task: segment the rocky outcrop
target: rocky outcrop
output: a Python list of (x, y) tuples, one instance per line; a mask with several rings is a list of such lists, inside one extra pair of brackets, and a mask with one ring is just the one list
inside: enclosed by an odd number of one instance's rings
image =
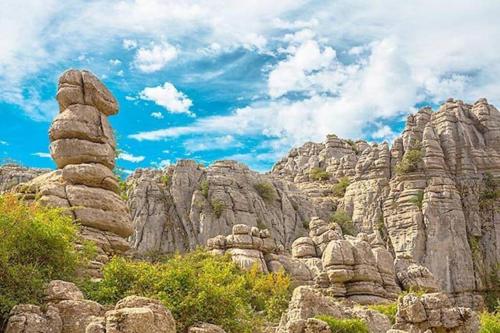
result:
[(91, 72), (75, 70), (68, 70), (60, 77), (57, 95), (60, 111), (49, 129), (50, 151), (58, 169), (35, 178), (28, 182), (17, 186), (15, 190), (29, 200), (38, 199), (41, 203), (55, 207), (66, 208), (68, 213), (82, 226), (81, 231), (83, 238), (94, 242), (98, 245), (99, 253), (97, 260), (92, 263), (92, 274), (99, 275), (99, 268), (111, 255), (127, 251), (129, 246), (126, 238), (132, 233), (132, 225), (126, 204), (118, 194), (119, 190), (118, 179), (113, 173), (116, 151), (116, 142), (107, 116), (118, 113), (118, 103), (103, 84)]
[(316, 289), (309, 287), (303, 286), (295, 289), (287, 311), (282, 318), (276, 333), (326, 333), (330, 332), (322, 322), (314, 318), (320, 315), (330, 316), (334, 318), (343, 319), (357, 318), (362, 319), (366, 322), (370, 333), (384, 333), (391, 328), (390, 320), (384, 315), (376, 311), (364, 308), (352, 303), (343, 303), (330, 296), (326, 296)]
[(445, 294), (441, 293), (432, 293), (419, 296), (412, 294), (402, 296), (398, 302), (398, 310), (395, 323), (394, 328), (404, 330), (410, 333), (425, 332), (448, 332), (473, 333), (479, 331), (479, 319), (477, 314), (469, 308), (452, 307), (451, 302)]
[(33, 333), (37, 332), (50, 333), (140, 333), (144, 332), (159, 333), (176, 333), (175, 322), (171, 314), (159, 301), (137, 296), (129, 296), (119, 301), (113, 310), (105, 311), (104, 307), (93, 301), (85, 300), (82, 293), (74, 284), (62, 281), (56, 280), (50, 282), (45, 291), (45, 303), (41, 306), (21, 304), (14, 307), (11, 312), (6, 328), (5, 333)]
[(207, 323), (202, 323), (194, 326), (192, 326), (188, 329), (188, 333), (227, 333), (219, 326)]
[(309, 237), (298, 237), (292, 245), (291, 256), (282, 250), (270, 236), (269, 231), (243, 225), (237, 225), (233, 226), (232, 234), (225, 236), (218, 236), (208, 240), (207, 245), (212, 252), (218, 254), (229, 253), (234, 262), (244, 269), (256, 267), (262, 272), (277, 272), (284, 270), (289, 274), (296, 285), (308, 284), (324, 290), (329, 294), (338, 297), (346, 298), (361, 304), (370, 304), (382, 302), (396, 298), (401, 290), (397, 284), (393, 258), (390, 252), (383, 247), (383, 242), (374, 234), (370, 235), (360, 234), (356, 237), (344, 236), (340, 227), (334, 223), (328, 223), (315, 216), (310, 223)]
[(155, 251), (165, 253), (179, 251), (183, 252), (205, 244), (209, 238), (231, 233), (233, 226), (237, 224), (268, 229), (272, 238), (287, 249), (296, 238), (307, 233), (305, 226), (310, 217), (317, 215), (318, 211), (309, 199), (292, 184), (274, 177), (253, 172), (243, 165), (233, 161), (219, 161), (207, 168), (189, 160), (183, 160), (164, 170), (138, 169), (127, 179), (129, 204), (135, 230), (131, 240), (132, 247), (140, 254)]
[[(272, 174), (294, 181), (299, 188), (314, 196), (317, 204), (331, 203), (332, 210), (339, 209), (346, 212), (359, 232), (371, 233), (378, 230), (384, 242), (399, 262), (396, 266), (398, 276), (404, 283), (425, 286), (425, 290), (443, 289), (456, 304), (479, 308), (483, 305), (481, 295), (498, 288), (500, 253), (500, 222), (498, 181), (500, 177), (500, 112), (483, 98), (472, 105), (450, 99), (435, 112), (427, 107), (408, 117), (406, 128), (390, 147), (386, 143), (369, 145), (364, 142), (350, 142), (330, 135), (324, 144), (307, 143), (302, 147), (293, 149), (288, 155), (274, 166)], [(340, 192), (334, 186), (346, 176), (349, 181), (344, 193)], [(427, 268), (435, 277), (439, 286), (425, 277)], [(414, 269), (413, 263), (421, 268)]]
[(9, 163), (0, 166), (0, 193), (8, 192), (17, 185), (23, 183), (27, 182), (43, 174), (50, 172), (50, 169), (44, 169), (32, 168), (24, 167), (17, 164)]

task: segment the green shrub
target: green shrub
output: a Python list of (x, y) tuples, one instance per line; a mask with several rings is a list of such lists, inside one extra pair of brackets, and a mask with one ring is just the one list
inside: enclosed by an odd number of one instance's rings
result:
[(337, 223), (341, 228), (343, 233), (343, 234), (352, 235), (352, 236), (356, 234), (356, 230), (352, 221), (348, 214), (343, 210), (339, 209), (331, 216), (331, 222)]
[(489, 313), (487, 312), (483, 312), (480, 316), (480, 333), (500, 333), (500, 312)]
[(346, 192), (346, 188), (349, 186), (350, 182), (349, 178), (347, 177), (343, 177), (339, 179), (338, 183), (333, 186), (332, 191), (333, 195), (336, 197), (340, 197), (340, 198), (344, 196)]
[(417, 206), (421, 211), (422, 209), (424, 196), (424, 192), (422, 191), (418, 191), (416, 195), (414, 195), (411, 199), (410, 197), (410, 202)]
[(207, 180), (203, 180), (200, 184), (200, 190), (205, 198), (208, 198), (209, 188), (209, 184)]
[(486, 209), (491, 207), (495, 207), (496, 202), (500, 197), (500, 189), (498, 189), (497, 185), (494, 178), (492, 174), (486, 171), (483, 178), (484, 187), (483, 191), (479, 194), (479, 204), (481, 209)]
[(61, 279), (71, 281), (76, 279), (76, 269), (86, 264), (86, 255), (90, 255), (91, 246), (85, 243), (86, 253), (78, 252), (75, 247), (75, 243), (78, 239), (77, 233), (78, 227), (74, 225), (71, 218), (60, 209), (48, 208), (35, 204), (25, 205), (15, 197), (11, 195), (0, 196), (0, 327), (13, 306), (20, 303), (26, 303), (39, 304), (42, 300), (44, 285), (54, 279)]
[(383, 304), (379, 304), (369, 305), (368, 308), (383, 314), (387, 316), (390, 320), (393, 325), (395, 322), (397, 311), (397, 303), (393, 303)]
[(162, 183), (166, 186), (169, 186), (170, 182), (170, 176), (167, 174), (163, 174), (165, 175), (162, 175), (160, 179)]
[(272, 202), (276, 198), (276, 194), (273, 185), (269, 183), (265, 182), (266, 183), (259, 183), (254, 186), (254, 187), (257, 192), (262, 198), (264, 201), (268, 202)]
[(214, 256), (205, 251), (197, 250), (185, 255), (175, 255), (163, 262), (154, 263), (133, 261), (123, 258), (115, 258), (105, 265), (103, 279), (98, 282), (87, 282), (84, 286), (85, 293), (92, 299), (105, 304), (111, 304), (128, 295), (138, 295), (158, 299), (171, 311), (177, 322), (178, 332), (185, 332), (188, 327), (197, 322), (208, 322), (222, 326), (229, 333), (249, 333), (260, 327), (265, 320), (277, 320), (287, 307), (291, 295), (290, 278), (284, 273), (262, 274), (255, 268), (247, 272), (241, 270), (234, 264), (229, 256)]
[(220, 218), (225, 208), (225, 207), (224, 203), (220, 200), (216, 199), (213, 199), (211, 203), (212, 210), (217, 218)]
[(421, 162), (423, 157), (422, 150), (419, 148), (413, 148), (406, 152), (403, 157), (401, 161), (397, 163), (396, 168), (396, 174), (401, 175), (406, 174), (417, 171)]
[(319, 181), (324, 181), (329, 179), (329, 175), (324, 169), (315, 167), (317, 168), (312, 168), (309, 173), (309, 175), (312, 180)]
[(369, 333), (368, 327), (366, 323), (361, 319), (340, 319), (329, 316), (323, 315), (319, 315), (321, 316), (316, 316), (316, 318), (325, 322), (328, 324), (332, 332), (333, 333)]

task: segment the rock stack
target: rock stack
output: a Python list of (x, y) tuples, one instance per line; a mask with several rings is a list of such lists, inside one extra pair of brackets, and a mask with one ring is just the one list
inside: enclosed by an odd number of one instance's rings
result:
[(28, 199), (38, 198), (43, 204), (55, 207), (68, 208), (75, 221), (81, 224), (81, 233), (85, 239), (93, 241), (98, 245), (99, 251), (98, 260), (92, 264), (97, 273), (100, 266), (112, 255), (125, 252), (129, 247), (126, 238), (132, 234), (132, 226), (126, 203), (119, 196), (119, 182), (112, 170), (115, 164), (116, 142), (107, 117), (118, 113), (118, 104), (107, 88), (89, 71), (68, 70), (60, 77), (57, 95), (60, 111), (49, 130), (51, 154), (57, 166), (57, 170), (40, 176), (25, 184), (21, 185), (16, 189)]

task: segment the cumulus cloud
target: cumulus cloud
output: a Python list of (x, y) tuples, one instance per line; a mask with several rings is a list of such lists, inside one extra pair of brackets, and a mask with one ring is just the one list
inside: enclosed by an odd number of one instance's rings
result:
[(149, 115), (152, 115), (150, 116), (156, 119), (163, 119), (164, 117), (162, 113), (160, 112), (153, 112)]
[(143, 161), (145, 158), (145, 156), (136, 156), (127, 152), (123, 151), (119, 153), (118, 158), (119, 159), (130, 162), (134, 163), (138, 163)]
[(134, 62), (135, 66), (141, 71), (146, 73), (150, 73), (158, 71), (164, 68), (168, 63), (176, 58), (178, 54), (177, 48), (165, 42), (160, 44), (154, 44), (154, 43), (147, 48), (142, 47), (138, 49), (135, 55)]
[(148, 87), (144, 89), (140, 92), (139, 97), (140, 98), (147, 101), (152, 101), (156, 104), (165, 108), (168, 112), (175, 113), (184, 113), (191, 116), (195, 115), (190, 111), (190, 108), (193, 104), (191, 100), (183, 93), (177, 90), (173, 84), (169, 82), (165, 82), (164, 84), (159, 86), (153, 87)]

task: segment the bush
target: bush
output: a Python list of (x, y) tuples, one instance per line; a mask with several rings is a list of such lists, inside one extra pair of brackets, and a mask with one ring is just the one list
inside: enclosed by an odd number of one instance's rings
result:
[(217, 218), (220, 218), (225, 208), (225, 206), (223, 202), (217, 199), (215, 199), (211, 201), (211, 206), (214, 213)]
[(113, 304), (127, 295), (138, 295), (158, 299), (171, 311), (177, 322), (178, 332), (186, 332), (187, 328), (196, 322), (207, 322), (222, 326), (227, 332), (240, 333), (253, 332), (262, 325), (265, 320), (277, 320), (286, 308), (291, 295), (290, 278), (284, 273), (262, 274), (255, 268), (247, 272), (241, 270), (234, 264), (229, 256), (214, 256), (205, 251), (198, 250), (182, 256), (178, 254), (162, 262), (156, 263), (133, 261), (123, 258), (113, 258), (104, 268), (104, 278), (99, 282), (86, 282), (84, 289), (89, 298), (105, 304)]
[(15, 305), (21, 303), (39, 304), (42, 300), (44, 285), (54, 279), (61, 279), (71, 281), (76, 279), (76, 268), (86, 264), (86, 257), (90, 253), (79, 253), (75, 247), (75, 242), (78, 238), (77, 233), (78, 228), (73, 223), (71, 217), (63, 213), (61, 209), (48, 208), (35, 204), (25, 205), (12, 195), (0, 196), (0, 329), (6, 319), (11, 308)]
[(200, 190), (205, 198), (208, 198), (209, 186), (209, 184), (207, 180), (203, 180), (200, 184)]
[(483, 191), (479, 194), (479, 204), (481, 209), (486, 209), (490, 207), (495, 207), (496, 202), (500, 197), (500, 191), (497, 187), (495, 180), (492, 174), (488, 172), (486, 172), (483, 179), (484, 187)]
[(406, 174), (417, 171), (422, 160), (423, 156), (422, 152), (420, 148), (413, 148), (406, 152), (401, 161), (397, 163), (396, 168), (396, 173), (399, 175)]
[(167, 174), (163, 174), (165, 175), (162, 175), (160, 179), (162, 183), (166, 186), (169, 186), (170, 182), (170, 176)]
[(491, 313), (485, 312), (483, 312), (480, 316), (480, 333), (500, 333), (500, 312)]
[(361, 319), (340, 319), (329, 316), (323, 315), (319, 315), (321, 316), (316, 316), (316, 318), (325, 322), (328, 324), (332, 332), (333, 333), (369, 333), (368, 327), (366, 323)]
[(348, 214), (343, 210), (339, 209), (331, 216), (331, 221), (338, 224), (341, 227), (343, 234), (352, 235), (352, 236), (356, 234), (356, 230), (352, 221)]
[(264, 201), (268, 202), (272, 202), (276, 198), (276, 194), (274, 188), (272, 184), (265, 182), (267, 183), (259, 183), (254, 186), (254, 187), (257, 192), (262, 198)]
[(315, 167), (317, 168), (312, 168), (309, 173), (309, 175), (312, 180), (319, 181), (324, 181), (329, 179), (329, 175), (324, 169)]
[(397, 303), (389, 303), (387, 304), (379, 304), (369, 305), (368, 308), (383, 314), (387, 316), (390, 320), (393, 325), (395, 322), (397, 311)]
[(338, 183), (333, 186), (332, 191), (334, 196), (337, 197), (342, 197), (344, 196), (346, 192), (346, 188), (349, 186), (350, 182), (349, 178), (347, 177), (343, 177), (339, 179)]
[(421, 210), (422, 210), (423, 203), (424, 193), (423, 191), (418, 191), (416, 195), (411, 198), (410, 197), (410, 202), (414, 204)]

